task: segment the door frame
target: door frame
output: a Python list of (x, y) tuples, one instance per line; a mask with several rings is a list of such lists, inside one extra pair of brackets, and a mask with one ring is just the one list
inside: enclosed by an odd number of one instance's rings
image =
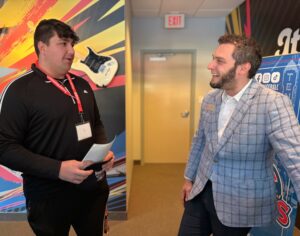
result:
[(196, 50), (190, 49), (146, 49), (141, 51), (140, 57), (141, 69), (141, 105), (140, 109), (141, 115), (140, 113), (141, 121), (141, 163), (143, 166), (145, 161), (144, 156), (144, 98), (145, 82), (145, 78), (144, 74), (145, 72), (144, 63), (144, 59), (146, 54), (190, 54), (192, 58), (191, 78), (190, 99), (190, 113), (189, 118), (190, 116), (189, 138), (189, 143), (191, 143), (192, 138), (194, 131), (194, 119), (195, 113), (194, 115), (195, 99), (195, 89), (196, 81), (195, 83), (196, 71)]

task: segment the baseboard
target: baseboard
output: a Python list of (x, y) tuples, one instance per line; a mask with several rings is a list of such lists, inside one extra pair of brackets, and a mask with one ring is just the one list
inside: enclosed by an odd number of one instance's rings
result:
[(0, 213), (0, 221), (27, 221), (27, 214), (25, 213)]
[(127, 212), (121, 212), (111, 211), (113, 212), (109, 212), (108, 215), (108, 219), (114, 221), (123, 221), (128, 219), (127, 216), (128, 218)]
[[(0, 213), (0, 221), (27, 221), (27, 214), (25, 213)], [(127, 212), (118, 212), (112, 211), (114, 212), (109, 212), (108, 217), (108, 219), (114, 221), (122, 221), (127, 220)]]
[(133, 163), (133, 165), (141, 165), (141, 161), (139, 160), (134, 160)]

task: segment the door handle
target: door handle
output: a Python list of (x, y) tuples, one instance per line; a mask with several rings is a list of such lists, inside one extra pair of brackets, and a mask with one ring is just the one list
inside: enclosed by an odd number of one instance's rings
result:
[(190, 112), (188, 111), (183, 111), (185, 112), (181, 112), (181, 117), (183, 118), (187, 118), (188, 117)]

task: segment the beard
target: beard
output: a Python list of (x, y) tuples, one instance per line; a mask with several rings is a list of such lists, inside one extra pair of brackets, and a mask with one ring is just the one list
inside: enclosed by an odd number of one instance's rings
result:
[(236, 66), (232, 67), (227, 73), (221, 76), (219, 81), (215, 82), (210, 81), (210, 85), (212, 88), (223, 89), (229, 87), (234, 81), (235, 76), (236, 72)]

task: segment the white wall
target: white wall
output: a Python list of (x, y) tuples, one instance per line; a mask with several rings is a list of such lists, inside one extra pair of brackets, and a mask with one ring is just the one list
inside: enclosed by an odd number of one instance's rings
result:
[(125, 88), (126, 94), (125, 92), (126, 104), (126, 188), (127, 186), (126, 193), (126, 211), (128, 211), (130, 194), (132, 174), (133, 165), (132, 146), (132, 107), (132, 52), (131, 45), (132, 47), (131, 38), (131, 20), (130, 1), (126, 1), (125, 6), (125, 68), (126, 84)]
[(225, 18), (186, 18), (186, 27), (183, 29), (176, 29), (170, 30), (164, 29), (163, 18), (148, 18), (132, 17), (132, 58), (133, 78), (132, 82), (133, 96), (133, 101), (132, 105), (133, 111), (133, 124), (132, 135), (133, 147), (132, 154), (134, 160), (141, 160), (141, 116), (140, 118), (141, 105), (141, 50), (154, 49), (161, 49), (168, 50), (175, 49), (196, 50), (196, 65), (195, 72), (196, 76), (195, 97), (195, 118), (194, 116), (195, 124), (194, 126), (196, 129), (199, 116), (199, 101), (210, 89), (209, 85), (210, 77), (210, 73), (207, 69), (207, 65), (211, 59), (211, 56), (213, 51), (217, 45), (217, 40), (225, 31)]

